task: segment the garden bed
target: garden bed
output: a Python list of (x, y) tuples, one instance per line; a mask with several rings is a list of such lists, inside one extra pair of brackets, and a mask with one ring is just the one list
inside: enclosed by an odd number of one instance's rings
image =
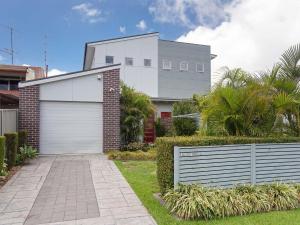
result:
[(16, 174), (21, 168), (21, 166), (16, 166), (12, 168), (10, 169), (12, 170), (9, 170), (7, 175), (5, 176), (0, 176), (0, 189)]

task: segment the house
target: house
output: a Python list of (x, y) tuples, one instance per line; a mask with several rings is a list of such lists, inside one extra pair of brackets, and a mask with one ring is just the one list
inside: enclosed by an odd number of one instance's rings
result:
[[(217, 56), (211, 53), (210, 46), (186, 43), (159, 39), (159, 33), (149, 33), (145, 34), (91, 42), (86, 43), (84, 57), (83, 70), (87, 70), (115, 63), (121, 63), (120, 79), (130, 86), (150, 96), (157, 109), (155, 117), (161, 117), (162, 121), (168, 126), (171, 121), (171, 113), (173, 103), (178, 101), (191, 98), (195, 94), (205, 94), (210, 91), (211, 83), (211, 60)], [(145, 142), (154, 142), (154, 116), (146, 121)]]
[(33, 79), (41, 78), (45, 76), (44, 73), (43, 69), (40, 67), (27, 66), (11, 65), (6, 65), (0, 64), (0, 108), (2, 109), (13, 108), (18, 108), (19, 95), (18, 86), (18, 82)]

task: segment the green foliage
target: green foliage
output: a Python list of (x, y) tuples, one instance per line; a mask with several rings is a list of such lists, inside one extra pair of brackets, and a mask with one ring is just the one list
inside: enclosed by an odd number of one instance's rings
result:
[(6, 170), (5, 161), (5, 138), (4, 136), (0, 136), (0, 176), (4, 175)]
[(129, 143), (129, 144), (122, 147), (121, 151), (136, 151), (140, 150), (144, 151), (148, 151), (150, 147), (150, 145), (146, 143), (140, 142), (131, 142), (133, 143)]
[(134, 89), (129, 87), (122, 83), (121, 86), (121, 97), (120, 101), (121, 107), (121, 138), (124, 145), (126, 145), (132, 142), (138, 142), (139, 136), (143, 134), (143, 120), (149, 117), (154, 111), (154, 107), (150, 99), (147, 95), (138, 92)]
[(237, 144), (260, 143), (281, 143), (296, 142), (300, 142), (300, 137), (283, 137), (285, 136), (277, 137), (255, 137), (233, 136), (220, 137), (206, 136), (191, 136), (189, 137), (166, 137), (158, 138), (155, 143), (157, 148), (157, 174), (158, 182), (160, 187), (161, 193), (165, 193), (166, 190), (173, 187), (173, 172), (174, 158), (173, 156), (174, 146), (205, 146), (218, 145)]
[(121, 152), (119, 151), (112, 151), (108, 152), (108, 158), (112, 160), (156, 160), (156, 157), (157, 153), (156, 149), (150, 149), (150, 150), (146, 152), (141, 150), (135, 151), (134, 152), (128, 151)]
[(19, 165), (25, 162), (25, 160), (30, 159), (32, 159), (36, 157), (37, 155), (37, 149), (34, 148), (30, 146), (24, 145), (25, 146), (21, 147), (20, 147), (18, 155), (17, 153), (16, 163)]
[(18, 134), (14, 132), (15, 133), (7, 133), (3, 135), (6, 137), (6, 156), (8, 168), (9, 169), (16, 165), (16, 159), (18, 144)]
[(18, 150), (19, 152), (20, 148), (25, 146), (26, 144), (27, 146), (27, 142), (28, 132), (25, 130), (21, 130), (19, 131), (18, 132)]
[(157, 118), (157, 120), (155, 122), (155, 131), (156, 137), (162, 137), (166, 135), (167, 131), (165, 127), (161, 122), (161, 118)]
[(299, 204), (297, 189), (292, 185), (277, 183), (272, 184), (260, 185), (247, 185), (239, 186), (229, 189), (206, 188), (198, 185), (180, 185), (178, 189), (174, 190), (170, 190), (163, 196), (167, 208), (173, 213), (180, 218), (187, 219), (205, 219), (222, 218), (230, 216), (243, 215), (260, 212), (268, 212), (274, 210), (284, 210), (297, 208)]
[[(195, 134), (195, 133), (197, 129), (197, 121), (193, 118), (173, 118), (173, 125), (178, 136), (189, 136)], [(184, 115), (198, 112), (196, 107), (193, 102), (194, 101), (181, 101), (173, 104), (172, 114), (175, 116), (182, 115)]]
[(300, 136), (300, 91), (298, 83), (300, 76), (300, 43), (292, 47), (282, 54), (281, 61), (274, 66), (271, 70), (263, 73), (251, 75), (239, 68), (230, 70), (226, 69), (220, 82), (216, 85), (211, 93), (206, 96), (194, 96), (194, 100), (200, 113), (202, 118), (201, 127), (202, 133), (209, 135), (263, 136), (274, 135), (285, 135)]

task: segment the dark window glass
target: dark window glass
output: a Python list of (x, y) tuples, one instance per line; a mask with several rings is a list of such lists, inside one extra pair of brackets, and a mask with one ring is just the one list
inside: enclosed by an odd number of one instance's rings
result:
[(0, 90), (8, 90), (8, 81), (6, 80), (0, 80)]
[(10, 83), (10, 90), (18, 90), (18, 85), (19, 81), (13, 80), (11, 80)]
[(106, 59), (106, 64), (113, 64), (114, 62), (114, 57), (112, 56), (106, 56), (105, 61)]

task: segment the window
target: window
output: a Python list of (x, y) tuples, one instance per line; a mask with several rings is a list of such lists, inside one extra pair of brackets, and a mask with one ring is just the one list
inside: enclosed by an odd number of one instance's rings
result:
[(10, 90), (18, 90), (18, 85), (19, 81), (15, 80), (10, 80)]
[(180, 62), (180, 71), (188, 71), (188, 62), (184, 61)]
[(196, 66), (196, 71), (200, 73), (203, 73), (204, 71), (204, 64), (200, 63), (197, 63)]
[(147, 67), (151, 67), (151, 59), (144, 59), (144, 66)]
[(106, 56), (105, 60), (106, 64), (113, 64), (114, 62), (114, 57), (112, 56)]
[(163, 69), (166, 70), (171, 70), (172, 66), (172, 62), (169, 60), (163, 60)]
[(8, 86), (8, 81), (6, 80), (0, 80), (0, 90), (8, 90), (9, 84)]
[(133, 58), (127, 57), (125, 57), (125, 65), (133, 66)]

